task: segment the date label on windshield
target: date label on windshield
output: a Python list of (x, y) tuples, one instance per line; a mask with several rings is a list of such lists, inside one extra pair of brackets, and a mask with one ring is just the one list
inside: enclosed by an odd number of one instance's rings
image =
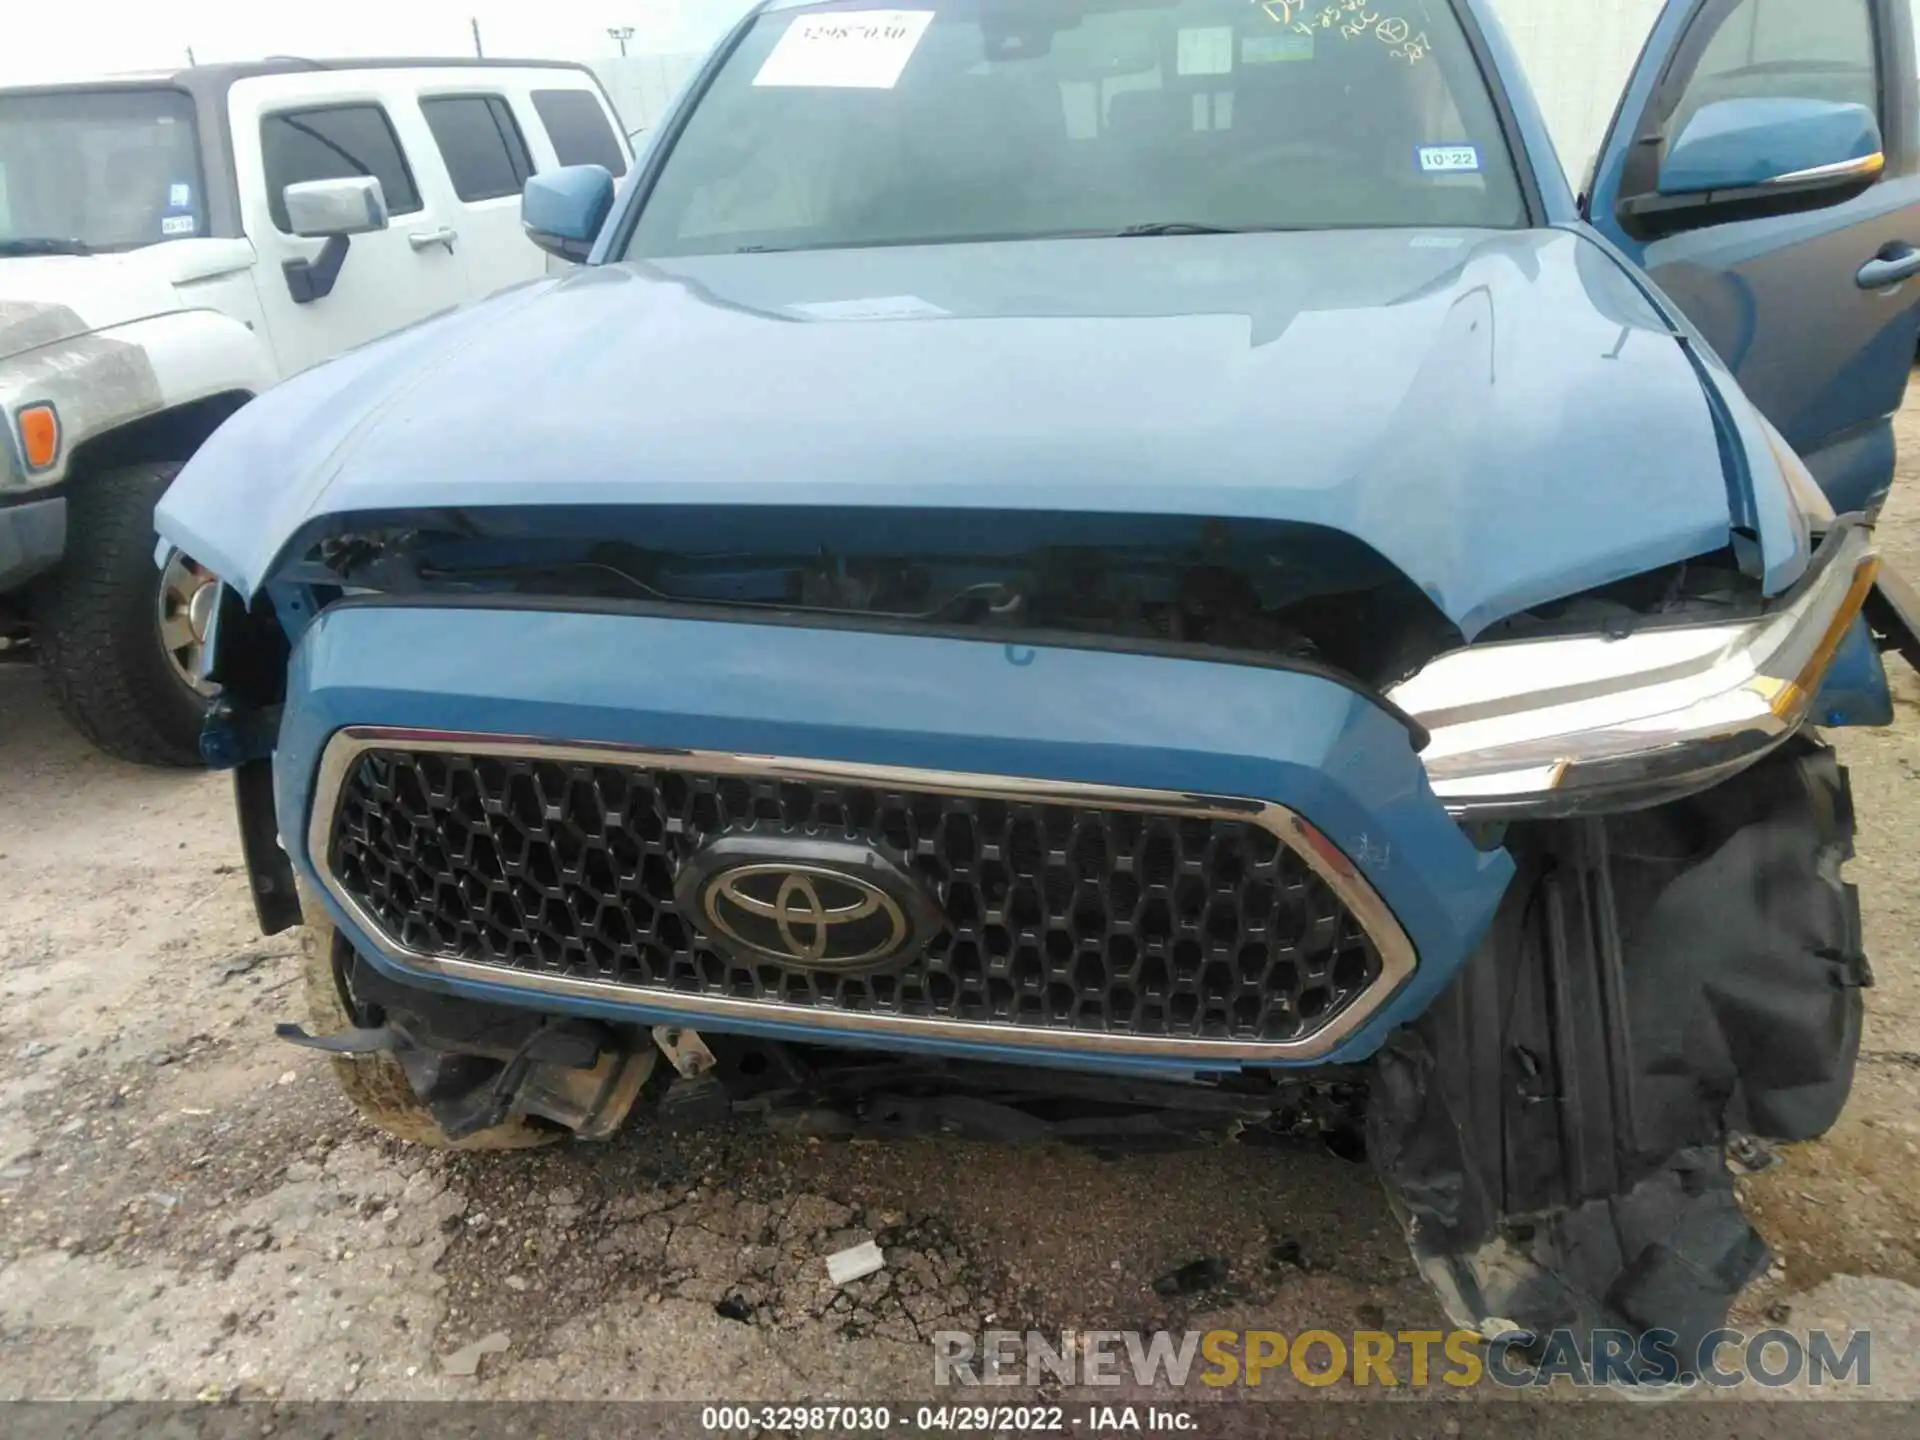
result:
[(829, 13), (797, 16), (789, 25), (755, 77), (754, 86), (777, 87), (893, 89), (934, 16), (932, 11), (874, 10)]
[(1422, 172), (1432, 174), (1457, 173), (1479, 173), (1482, 168), (1478, 147), (1468, 145), (1424, 146), (1418, 149), (1419, 166)]

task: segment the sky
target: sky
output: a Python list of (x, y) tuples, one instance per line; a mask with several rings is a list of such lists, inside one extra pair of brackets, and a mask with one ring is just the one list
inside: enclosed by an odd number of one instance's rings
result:
[(198, 63), (250, 59), (279, 54), (324, 58), (378, 55), (472, 55), (471, 21), (478, 20), (485, 54), (505, 57), (590, 59), (619, 53), (608, 27), (633, 26), (629, 53), (702, 50), (747, 6), (747, 0), (320, 0), (178, 0), (137, 8), (121, 0), (65, 0), (57, 5), (10, 0), (0, 30), (0, 85), (186, 65), (189, 47)]

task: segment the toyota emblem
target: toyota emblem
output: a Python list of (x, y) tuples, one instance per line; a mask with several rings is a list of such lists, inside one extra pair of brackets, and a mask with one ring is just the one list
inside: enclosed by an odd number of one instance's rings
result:
[(831, 971), (875, 969), (918, 950), (938, 927), (939, 914), (930, 896), (907, 872), (868, 846), (853, 843), (795, 840), (786, 846), (738, 834), (714, 842), (693, 857), (678, 889), (710, 937), (723, 949), (804, 968)]

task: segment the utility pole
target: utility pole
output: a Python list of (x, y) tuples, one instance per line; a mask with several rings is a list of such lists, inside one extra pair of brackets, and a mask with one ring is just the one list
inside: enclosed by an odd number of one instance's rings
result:
[(619, 44), (621, 58), (625, 57), (627, 53), (627, 43), (635, 34), (634, 27), (630, 26), (608, 27), (606, 33)]
[(484, 52), (477, 17), (471, 17), (470, 22), (475, 54), (476, 58), (484, 58)]

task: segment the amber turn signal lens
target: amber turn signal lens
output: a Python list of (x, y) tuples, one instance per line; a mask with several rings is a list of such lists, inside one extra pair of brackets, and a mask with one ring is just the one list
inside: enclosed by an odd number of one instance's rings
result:
[(16, 417), (25, 463), (30, 470), (41, 470), (51, 467), (58, 455), (60, 436), (58, 418), (52, 406), (47, 404), (37, 404), (20, 408)]

